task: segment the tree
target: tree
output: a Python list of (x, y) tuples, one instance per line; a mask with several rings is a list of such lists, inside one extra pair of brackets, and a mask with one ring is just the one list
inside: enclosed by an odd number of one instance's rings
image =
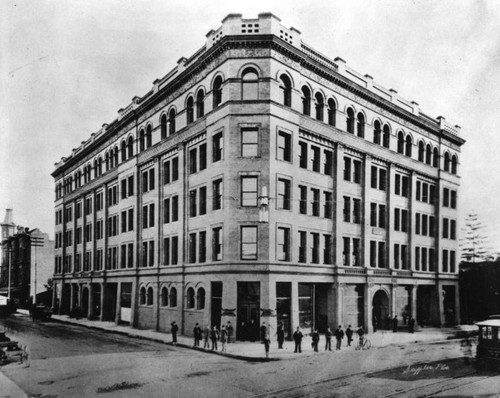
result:
[(461, 229), (463, 233), (460, 242), (460, 247), (462, 251), (461, 259), (468, 262), (485, 261), (491, 261), (495, 258), (490, 252), (487, 246), (487, 239), (483, 232), (484, 226), (480, 220), (476, 212), (472, 212), (465, 218), (465, 227)]

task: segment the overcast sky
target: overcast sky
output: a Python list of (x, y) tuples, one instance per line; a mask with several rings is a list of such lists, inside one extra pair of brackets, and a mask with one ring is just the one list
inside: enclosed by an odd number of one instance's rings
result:
[(500, 214), (497, 197), (500, 191), (500, 168), (498, 153), (500, 145), (500, 1), (401, 1), (359, 1), (253, 0), (249, 2), (180, 0), (144, 1), (91, 0), (81, 1), (4, 1), (0, 5), (0, 218), (4, 218), (5, 208), (13, 208), (15, 223), (54, 234), (54, 182), (50, 174), (59, 160), (106, 123), (116, 119), (117, 110), (129, 104), (132, 97), (144, 95), (152, 86), (152, 82), (172, 69), (181, 56), (189, 57), (204, 44), (206, 32), (219, 27), (222, 19), (229, 13), (242, 13), (244, 18), (255, 18), (259, 12), (273, 12), (285, 26), (300, 29), (304, 41), (331, 58), (339, 56), (351, 67), (363, 74), (369, 74), (382, 86), (395, 89), (401, 97), (418, 102), (422, 111), (432, 117), (444, 116), (449, 123), (460, 125), (467, 143), (462, 147), (459, 170), (462, 180), (459, 201), (461, 224), (467, 213), (475, 209), (486, 226), (492, 248), (500, 250)]

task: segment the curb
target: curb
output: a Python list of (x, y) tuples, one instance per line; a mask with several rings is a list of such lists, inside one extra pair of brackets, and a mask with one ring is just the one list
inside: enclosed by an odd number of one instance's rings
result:
[(183, 343), (178, 343), (166, 342), (162, 339), (151, 337), (138, 335), (120, 330), (111, 330), (99, 327), (99, 326), (88, 325), (71, 322), (61, 319), (51, 318), (50, 321), (66, 324), (69, 324), (84, 327), (88, 329), (111, 333), (138, 339), (152, 341), (171, 346), (176, 346), (189, 349), (196, 351), (227, 357), (239, 360), (243, 360), (249, 362), (263, 362), (278, 361), (282, 359), (280, 358), (251, 357), (239, 354), (225, 353), (218, 351), (206, 350)]

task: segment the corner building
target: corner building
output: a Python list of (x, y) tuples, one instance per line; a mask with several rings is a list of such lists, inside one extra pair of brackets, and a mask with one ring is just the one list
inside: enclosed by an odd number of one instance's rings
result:
[(153, 88), (142, 97), (134, 97), (113, 122), (105, 125), (55, 166), (56, 243), (54, 304), (65, 314), (77, 304), (90, 319), (127, 322), (133, 327), (170, 331), (170, 323), (175, 320), (183, 333), (190, 335), (196, 322), (204, 325), (234, 324), (237, 340), (257, 339), (261, 322), (283, 322), (288, 335), (299, 325), (304, 331), (342, 325), (384, 327), (387, 318), (397, 314), (402, 327), (411, 314), (422, 325), (449, 325), (459, 321), (456, 225), (459, 157), (462, 143), (459, 127), (450, 124), (442, 117), (432, 118), (422, 113), (417, 103), (401, 99), (396, 91), (383, 88), (369, 76), (354, 71), (339, 57), (333, 61), (302, 42), (299, 30), (284, 27), (278, 17), (265, 12), (254, 19), (244, 19), (238, 14), (228, 14), (219, 30), (208, 32), (205, 45), (188, 59), (182, 58), (171, 72), (153, 82)]

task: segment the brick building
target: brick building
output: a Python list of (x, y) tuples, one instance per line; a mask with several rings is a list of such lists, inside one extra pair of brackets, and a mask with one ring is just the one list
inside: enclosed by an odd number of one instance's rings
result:
[(300, 31), (282, 25), (280, 19), (266, 12), (255, 19), (244, 19), (238, 14), (227, 15), (219, 29), (208, 32), (204, 46), (188, 59), (182, 57), (173, 71), (154, 81), (151, 91), (119, 110), (117, 119), (105, 125), (55, 166), (56, 203), (55, 303), (59, 299), (62, 314), (78, 304), (90, 318), (130, 323), (134, 327), (168, 331), (174, 320), (189, 334), (195, 323), (216, 325), (232, 320), (238, 339), (254, 339), (262, 321), (283, 321), (288, 332), (298, 325), (306, 331), (340, 324), (363, 325), (371, 330), (375, 318), (380, 326), (387, 317), (397, 314), (402, 326), (411, 314), (421, 323), (439, 325), (459, 321), (456, 230), (459, 154), (463, 143), (459, 127), (423, 114), (415, 102), (408, 101), (348, 67), (340, 57), (332, 60), (301, 41)]

